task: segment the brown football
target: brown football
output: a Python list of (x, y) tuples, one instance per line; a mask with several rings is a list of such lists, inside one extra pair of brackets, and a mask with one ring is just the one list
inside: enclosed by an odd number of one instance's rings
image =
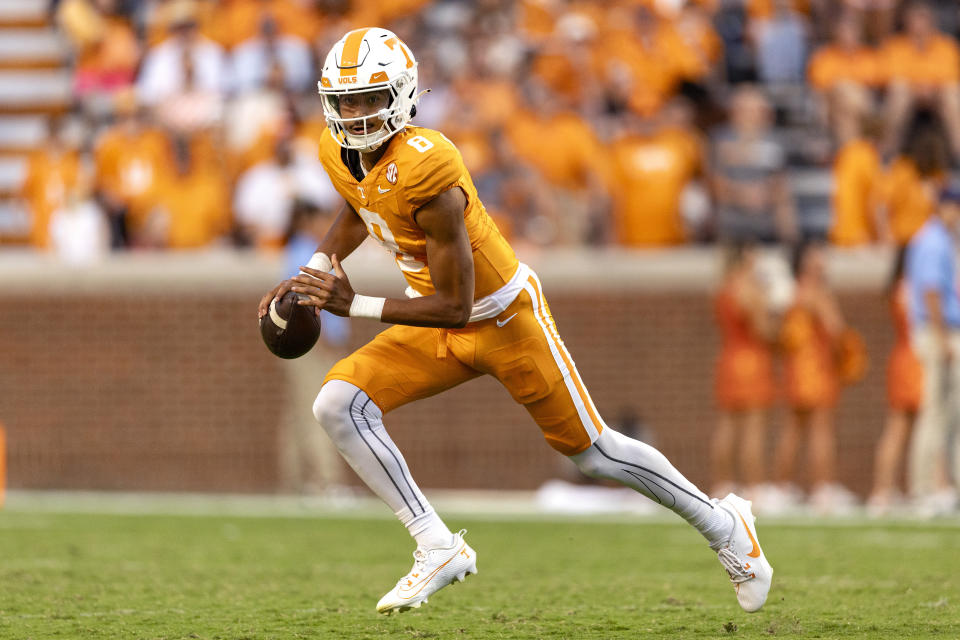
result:
[(286, 359), (298, 358), (308, 352), (316, 343), (320, 334), (320, 322), (314, 307), (297, 305), (298, 295), (292, 291), (286, 293), (279, 302), (271, 302), (269, 312), (260, 319), (260, 329), (263, 340), (269, 350), (278, 357)]

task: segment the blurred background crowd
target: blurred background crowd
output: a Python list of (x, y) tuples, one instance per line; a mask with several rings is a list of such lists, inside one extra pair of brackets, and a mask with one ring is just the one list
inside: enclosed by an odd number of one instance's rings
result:
[[(868, 358), (859, 334), (847, 325), (826, 279), (824, 246), (904, 248), (933, 215), (956, 215), (956, 194), (940, 204), (960, 157), (960, 3), (951, 0), (393, 0), (23, 0), (45, 4), (40, 25), (7, 20), (0, 76), (0, 245), (32, 247), (80, 265), (112, 252), (234, 247), (269, 253), (295, 246), (294, 266), (303, 262), (340, 203), (317, 160), (317, 139), (327, 131), (315, 83), (328, 48), (349, 29), (378, 25), (394, 30), (417, 55), (422, 98), (413, 124), (440, 129), (458, 145), (489, 213), (521, 254), (557, 247), (656, 248), (718, 243), (731, 247), (716, 302), (716, 320), (723, 343), (715, 372), (720, 422), (711, 435), (714, 493), (745, 485), (769, 511), (797, 503), (803, 474), (814, 506), (828, 513), (852, 504), (853, 496), (837, 483), (835, 410), (842, 387), (863, 377)], [(896, 503), (907, 439), (924, 403), (923, 373), (959, 360), (942, 348), (926, 362), (911, 350), (910, 327), (931, 323), (922, 310), (910, 311), (902, 250), (887, 291), (896, 341), (888, 370), (889, 422), (878, 442), (871, 507), (881, 513)], [(922, 506), (929, 513), (950, 511), (956, 500), (944, 459), (928, 454), (939, 466), (913, 481), (913, 495), (934, 496)], [(792, 277), (759, 267), (755, 245), (791, 247)], [(765, 438), (771, 407), (782, 399), (789, 410), (776, 446)], [(960, 336), (960, 305), (946, 323)], [(758, 464), (766, 449), (776, 449), (770, 469)]]
[(428, 88), (414, 123), (442, 130), (460, 147), (485, 203), (511, 240), (521, 246), (600, 245), (656, 247), (721, 240), (773, 243), (818, 235), (839, 245), (904, 244), (925, 220), (960, 153), (960, 8), (954, 1), (848, 0), (520, 0), (356, 2), (349, 0), (51, 0), (48, 13), (59, 41), (69, 43), (69, 100), (46, 108), (49, 136), (31, 146), (15, 135), (9, 145), (34, 152), (12, 170), (6, 199), (23, 206), (1, 209), (0, 228), (6, 238), (82, 261), (112, 248), (192, 248), (224, 243), (273, 250), (288, 236), (298, 207), (329, 209), (337, 202), (316, 163), (316, 140), (325, 127), (314, 83), (329, 46), (350, 28), (378, 25), (394, 29), (419, 57), (421, 88)]

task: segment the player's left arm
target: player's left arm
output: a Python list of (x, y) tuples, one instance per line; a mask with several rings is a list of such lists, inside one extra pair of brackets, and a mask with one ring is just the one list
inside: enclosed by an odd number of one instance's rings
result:
[[(383, 322), (416, 326), (447, 328), (459, 328), (465, 326), (469, 320), (472, 309), (474, 290), (474, 268), (471, 248), (463, 217), (467, 202), (465, 194), (460, 188), (450, 188), (424, 205), (415, 214), (415, 221), (425, 233), (427, 260), (435, 290), (435, 294), (409, 299), (385, 299), (379, 319)], [(340, 316), (349, 316), (356, 295), (337, 258), (333, 256), (334, 274), (328, 274), (308, 268), (303, 268), (313, 279), (301, 275), (293, 279), (300, 283), (292, 289), (307, 296), (300, 304), (318, 307)]]

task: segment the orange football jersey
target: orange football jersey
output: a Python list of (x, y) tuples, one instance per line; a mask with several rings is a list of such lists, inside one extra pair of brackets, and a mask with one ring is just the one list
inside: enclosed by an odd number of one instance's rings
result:
[(467, 199), (464, 220), (473, 252), (475, 281), (475, 299), (479, 299), (498, 290), (510, 280), (518, 267), (516, 255), (485, 210), (459, 152), (453, 144), (439, 132), (424, 128), (408, 126), (389, 139), (385, 153), (362, 181), (358, 182), (345, 164), (343, 150), (328, 130), (320, 139), (319, 150), (320, 159), (335, 188), (364, 221), (370, 235), (395, 256), (397, 264), (410, 286), (422, 296), (434, 293), (426, 251), (426, 236), (413, 217), (418, 209), (452, 187), (460, 187)]

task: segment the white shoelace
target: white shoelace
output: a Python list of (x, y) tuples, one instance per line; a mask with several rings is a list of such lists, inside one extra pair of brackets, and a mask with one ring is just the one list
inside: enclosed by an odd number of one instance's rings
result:
[(728, 574), (732, 583), (737, 584), (745, 582), (751, 579), (754, 576), (746, 571), (734, 552), (725, 547), (718, 551), (718, 557)]
[[(428, 550), (419, 547), (413, 552), (414, 562), (414, 566), (408, 573), (398, 581), (398, 584), (402, 584), (410, 578), (413, 573), (418, 573), (422, 572), (426, 569), (427, 553)], [(458, 534), (461, 538), (467, 533), (467, 529), (461, 529)]]
[(420, 573), (424, 571), (427, 558), (426, 552), (418, 548), (413, 552), (414, 564), (413, 568), (404, 576), (399, 580), (397, 584), (400, 585), (408, 581), (414, 573)]

